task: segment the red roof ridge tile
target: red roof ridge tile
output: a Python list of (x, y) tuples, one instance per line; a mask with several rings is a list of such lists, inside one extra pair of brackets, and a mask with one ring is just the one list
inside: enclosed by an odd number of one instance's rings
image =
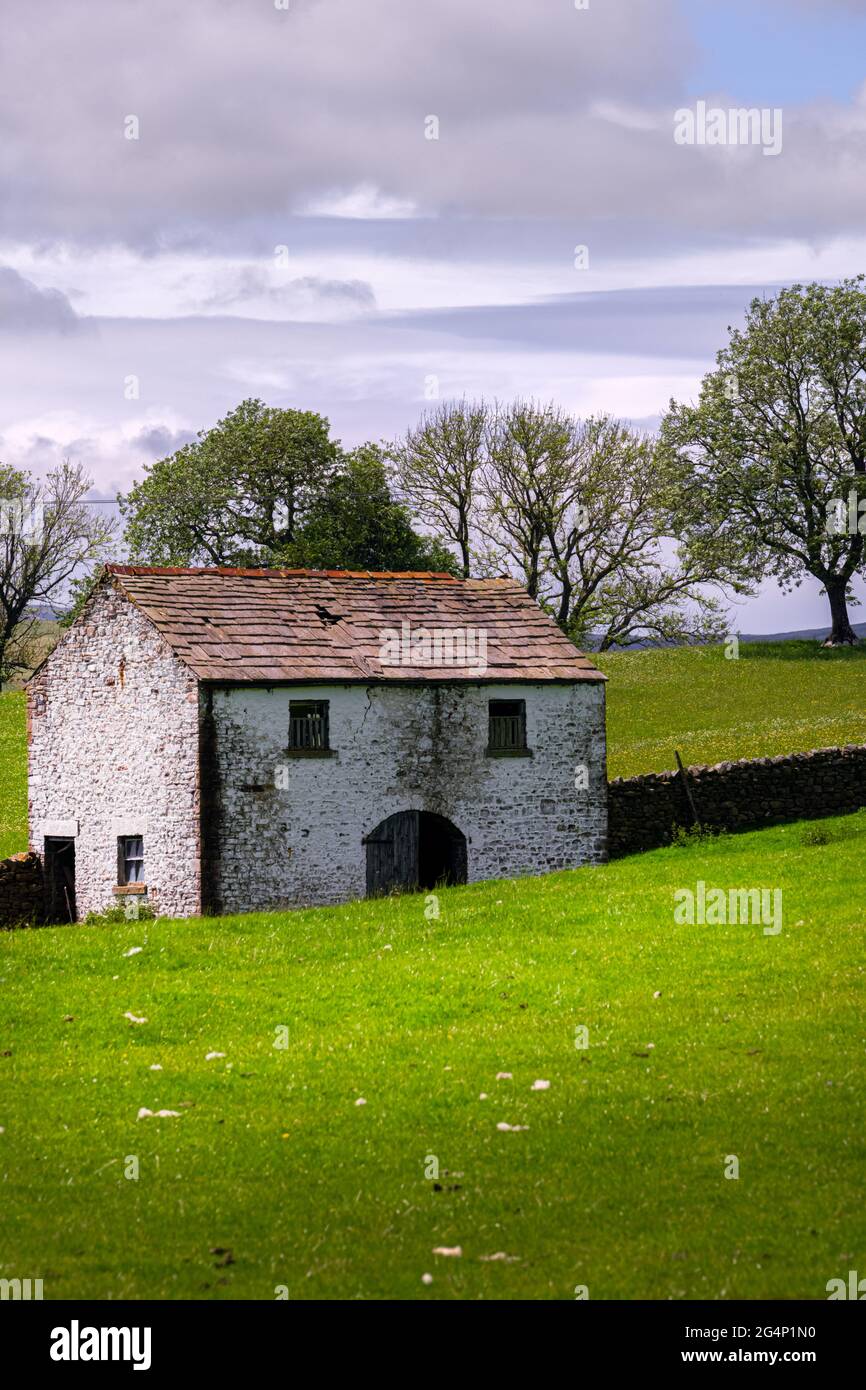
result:
[(465, 582), (446, 572), (406, 571), (371, 571), (319, 570), (307, 568), (252, 568), (220, 566), (216, 567), (188, 567), (131, 565), (110, 562), (104, 568), (110, 574), (134, 576), (197, 576), (220, 575), (232, 577), (299, 577), (341, 579), (411, 579), (447, 581), (457, 584)]

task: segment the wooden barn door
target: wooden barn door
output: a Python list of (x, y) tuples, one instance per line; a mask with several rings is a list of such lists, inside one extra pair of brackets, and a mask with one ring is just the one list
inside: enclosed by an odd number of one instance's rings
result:
[(413, 891), (418, 885), (419, 841), (420, 812), (416, 811), (403, 811), (390, 816), (365, 838), (366, 852), (366, 896), (378, 896), (395, 891)]
[(75, 895), (75, 839), (46, 837), (44, 843), (44, 861), (47, 917), (49, 924), (77, 921), (77, 914)]

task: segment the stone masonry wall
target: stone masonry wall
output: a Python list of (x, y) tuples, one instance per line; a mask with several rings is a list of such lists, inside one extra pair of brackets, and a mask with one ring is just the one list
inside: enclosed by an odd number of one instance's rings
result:
[[(734, 830), (755, 828), (774, 823), (848, 813), (866, 805), (866, 746), (851, 745), (777, 757), (721, 763), (711, 767), (700, 765), (687, 768), (690, 787), (700, 822), (710, 828)], [(693, 820), (680, 774), (672, 771), (626, 779), (614, 779), (608, 787), (610, 857), (654, 848), (669, 842), (673, 824), (689, 826)]]
[(31, 853), (20, 853), (0, 862), (0, 929), (21, 925), (39, 924), (43, 921), (44, 898), (42, 866), (39, 856)]
[(118, 836), (142, 835), (147, 901), (158, 913), (187, 916), (200, 910), (198, 747), (198, 693), (196, 679), (175, 656), (153, 626), (109, 580), (103, 582), (79, 619), (67, 632), (28, 688), (30, 849), (42, 855), (46, 836), (74, 837), (77, 911), (80, 920), (90, 910), (101, 911), (125, 899), (114, 894), (118, 873)]
[[(393, 812), (415, 809), (437, 813), (450, 819), (467, 837), (469, 880), (540, 873), (604, 860), (606, 850), (604, 687), (598, 682), (569, 685), (452, 685), (385, 687), (342, 686), (214, 689), (202, 721), (210, 727), (206, 797), (211, 797), (210, 899), (223, 913), (283, 905), (335, 903), (366, 894), (364, 837)], [(329, 700), (331, 758), (286, 758), (290, 698)], [(486, 756), (489, 699), (526, 700), (527, 740), (533, 757), (493, 758)], [(589, 787), (575, 789), (577, 764), (588, 766)], [(275, 769), (285, 767), (286, 787), (275, 786)]]

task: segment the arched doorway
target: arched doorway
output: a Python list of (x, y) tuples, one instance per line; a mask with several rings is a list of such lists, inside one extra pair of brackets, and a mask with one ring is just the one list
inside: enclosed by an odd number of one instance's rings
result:
[(396, 813), (380, 823), (363, 841), (366, 847), (366, 896), (377, 896), (395, 891), (409, 892), (434, 888), (438, 885), (466, 883), (467, 876), (467, 849), (465, 836), (449, 819), (436, 814), (420, 811), (405, 811)]

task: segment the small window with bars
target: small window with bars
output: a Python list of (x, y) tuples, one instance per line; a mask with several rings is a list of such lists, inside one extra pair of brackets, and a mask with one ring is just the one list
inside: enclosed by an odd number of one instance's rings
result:
[(121, 837), (118, 842), (118, 880), (120, 885), (144, 883), (143, 837), (130, 836), (132, 837)]
[(488, 753), (517, 753), (526, 751), (526, 717), (524, 700), (501, 701), (493, 700), (489, 702), (489, 730)]
[(316, 753), (327, 751), (329, 747), (328, 701), (290, 701), (289, 736), (289, 747), (291, 751)]

